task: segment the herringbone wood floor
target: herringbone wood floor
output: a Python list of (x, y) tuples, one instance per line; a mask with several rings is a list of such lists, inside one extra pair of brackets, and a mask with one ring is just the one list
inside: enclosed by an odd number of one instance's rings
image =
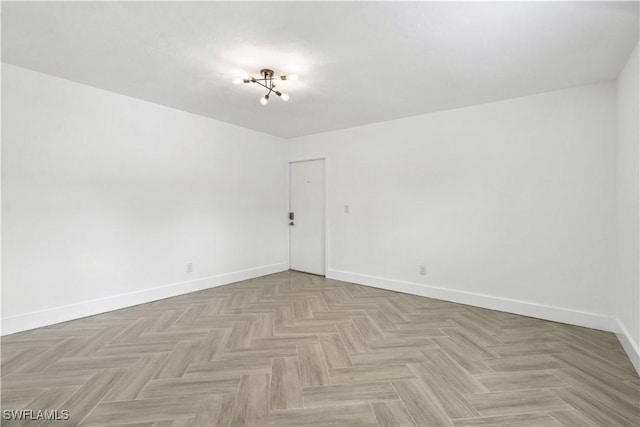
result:
[[(2, 409), (68, 409), (72, 418), (52, 425), (237, 426), (552, 426), (640, 426), (640, 381), (613, 334), (447, 302), (360, 286), (295, 272), (286, 272), (17, 334), (2, 338)], [(4, 422), (8, 425), (40, 425), (36, 422)]]

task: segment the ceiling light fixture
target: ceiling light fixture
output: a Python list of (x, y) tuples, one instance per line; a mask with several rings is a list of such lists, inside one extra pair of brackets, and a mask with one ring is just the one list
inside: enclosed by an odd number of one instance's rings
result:
[(270, 93), (274, 93), (285, 101), (290, 99), (288, 94), (279, 91), (275, 89), (277, 79), (284, 80), (297, 80), (298, 76), (294, 74), (288, 75), (281, 75), (278, 77), (274, 77), (274, 71), (269, 69), (263, 69), (259, 72), (262, 78), (255, 78), (251, 76), (246, 78), (238, 78), (233, 80), (233, 84), (238, 85), (244, 83), (255, 83), (263, 87), (269, 92), (260, 99), (260, 103), (265, 106), (268, 102)]

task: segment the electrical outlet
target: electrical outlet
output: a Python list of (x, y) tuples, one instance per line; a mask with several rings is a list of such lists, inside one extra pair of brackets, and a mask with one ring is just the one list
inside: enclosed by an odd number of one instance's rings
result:
[(344, 208), (344, 212), (348, 214), (350, 209), (349, 206), (350, 205), (345, 205)]
[(420, 264), (419, 269), (419, 274), (422, 275), (426, 275), (426, 265), (424, 264)]
[(188, 273), (193, 272), (193, 264), (191, 263), (187, 263), (186, 268), (186, 270)]

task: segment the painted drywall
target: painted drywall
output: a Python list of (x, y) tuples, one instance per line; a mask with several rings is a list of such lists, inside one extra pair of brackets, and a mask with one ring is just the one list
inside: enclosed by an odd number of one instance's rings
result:
[[(2, 330), (4, 334), (282, 270), (288, 269), (287, 208), (287, 153), (283, 139), (13, 66), (2, 64), (2, 164), (3, 248), (2, 291)], [(187, 273), (186, 264), (193, 263), (193, 272)]]
[[(609, 330), (614, 329), (610, 317), (616, 317), (633, 338), (634, 311), (619, 283), (614, 297), (610, 291), (616, 267), (616, 207), (621, 203), (616, 180), (616, 147), (616, 90), (626, 92), (629, 64), (618, 83), (603, 83), (300, 138), (289, 141), (9, 65), (3, 64), (3, 248), (2, 330), (4, 334), (282, 270), (287, 268), (287, 160), (327, 157), (329, 277)], [(633, 109), (617, 107), (629, 113), (628, 126), (633, 126)], [(426, 264), (427, 275), (419, 275), (419, 264)], [(186, 263), (194, 264), (193, 273), (186, 273)]]
[(617, 248), (615, 310), (619, 328), (619, 337), (636, 368), (640, 373), (640, 292), (639, 269), (640, 260), (639, 249), (639, 228), (638, 224), (640, 215), (639, 206), (640, 189), (639, 182), (639, 154), (640, 134), (638, 121), (640, 116), (639, 97), (640, 97), (639, 78), (640, 74), (638, 45), (620, 74), (617, 84), (617, 116), (618, 120), (617, 169), (617, 197), (616, 201), (617, 215)]
[[(328, 277), (603, 329), (612, 329), (615, 232), (615, 183), (616, 89), (614, 81), (453, 110), (293, 139), (290, 143), (290, 160), (326, 157), (328, 189)], [(426, 275), (419, 275), (419, 264), (426, 264)]]

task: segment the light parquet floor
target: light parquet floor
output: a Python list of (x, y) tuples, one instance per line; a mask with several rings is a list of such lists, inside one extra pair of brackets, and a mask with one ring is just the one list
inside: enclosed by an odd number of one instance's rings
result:
[[(3, 337), (2, 340), (2, 409), (69, 410), (70, 420), (50, 422), (54, 425), (231, 426), (383, 426), (640, 426), (640, 382), (614, 334), (346, 283), (295, 272), (285, 272)], [(39, 422), (3, 421), (3, 425), (43, 425)]]

